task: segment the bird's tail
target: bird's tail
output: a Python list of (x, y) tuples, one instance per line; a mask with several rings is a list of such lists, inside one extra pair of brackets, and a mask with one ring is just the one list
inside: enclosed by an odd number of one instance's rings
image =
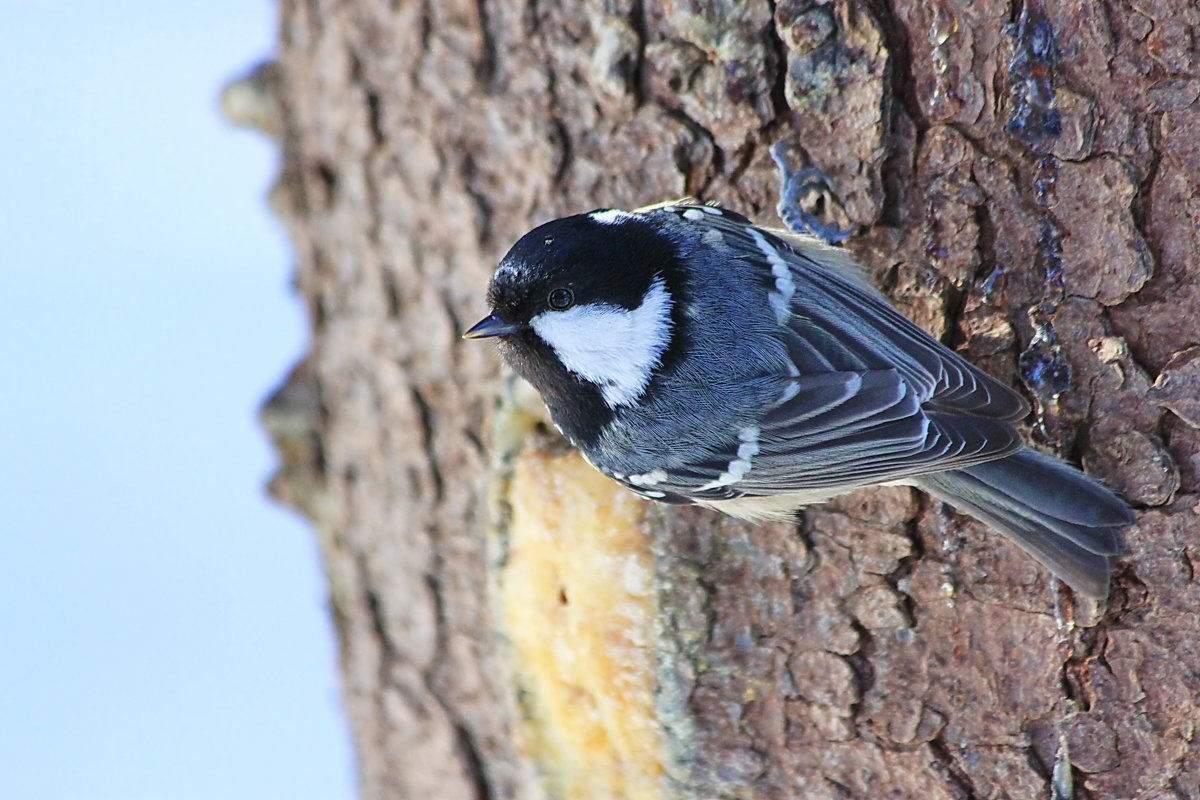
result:
[(923, 490), (999, 530), (1080, 593), (1096, 597), (1107, 596), (1112, 557), (1121, 552), (1120, 530), (1135, 519), (1123, 500), (1092, 479), (1060, 461), (1026, 447), (1009, 456), (969, 467), (921, 476), (913, 482)]

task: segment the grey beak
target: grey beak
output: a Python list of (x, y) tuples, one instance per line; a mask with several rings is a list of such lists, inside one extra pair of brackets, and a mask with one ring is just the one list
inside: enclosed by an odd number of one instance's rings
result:
[(474, 339), (494, 337), (515, 334), (521, 330), (521, 326), (507, 322), (494, 314), (480, 321), (461, 335), (463, 339)]

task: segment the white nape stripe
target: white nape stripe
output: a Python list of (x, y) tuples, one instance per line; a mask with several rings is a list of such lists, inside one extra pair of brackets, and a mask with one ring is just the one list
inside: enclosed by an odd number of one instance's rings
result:
[(540, 338), (553, 348), (563, 365), (572, 372), (599, 387), (609, 408), (631, 405), (643, 392), (670, 339), (672, 302), (661, 275), (654, 280), (638, 308), (632, 310), (606, 303), (581, 304), (564, 311), (545, 311), (534, 317), (530, 324)]
[(598, 223), (606, 225), (614, 225), (622, 223), (635, 218), (633, 213), (617, 209), (607, 209), (609, 210), (596, 211), (589, 215), (591, 219)]
[(698, 487), (697, 491), (704, 491), (730, 485), (742, 479), (751, 469), (751, 460), (759, 451), (758, 438), (761, 430), (756, 426), (746, 426), (739, 431), (739, 445), (736, 458), (730, 461), (726, 471), (722, 472), (717, 479)]
[(753, 228), (747, 228), (760, 250), (766, 257), (771, 267), (775, 282), (775, 291), (769, 293), (768, 301), (775, 313), (777, 320), (780, 324), (785, 324), (791, 317), (790, 303), (795, 292), (795, 286), (790, 267), (775, 248), (771, 246), (760, 232)]

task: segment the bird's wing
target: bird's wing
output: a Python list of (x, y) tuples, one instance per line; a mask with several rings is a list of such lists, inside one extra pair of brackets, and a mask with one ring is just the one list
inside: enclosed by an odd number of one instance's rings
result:
[(1017, 432), (1006, 420), (922, 410), (919, 397), (895, 369), (860, 372), (832, 372), (791, 378), (779, 399), (756, 424), (748, 424), (727, 432), (723, 442), (702, 459), (637, 476), (619, 476), (632, 489), (652, 497), (716, 500), (740, 497), (809, 493), (905, 479), (912, 476), (980, 463), (1014, 452), (1023, 445)]
[[(1024, 399), (1009, 387), (975, 367), (897, 311), (869, 282), (843, 249), (829, 247), (815, 238), (758, 228), (739, 214), (710, 206), (673, 205), (660, 208), (660, 213), (676, 213), (695, 225), (719, 231), (734, 257), (753, 262), (773, 302), (785, 302), (790, 315), (784, 322), (795, 336), (788, 344), (801, 373), (835, 370), (856, 371), (895, 369), (918, 394), (925, 409), (1015, 421), (1030, 411)], [(790, 284), (781, 286), (781, 271), (790, 277)], [(701, 209), (701, 214), (685, 214), (690, 209)]]
[(1028, 406), (1013, 390), (974, 367), (895, 310), (860, 274), (846, 255), (815, 240), (761, 230), (739, 215), (707, 206), (674, 205), (658, 209), (720, 233), (731, 257), (751, 262), (773, 304), (780, 309), (780, 334), (798, 374), (781, 377), (782, 391), (777, 401), (757, 420), (725, 433), (725, 441), (696, 463), (681, 464), (646, 475), (621, 476), (630, 487), (652, 497), (714, 499), (837, 490), (977, 464), (1015, 452), (1023, 444), (1011, 422), (1027, 414)]

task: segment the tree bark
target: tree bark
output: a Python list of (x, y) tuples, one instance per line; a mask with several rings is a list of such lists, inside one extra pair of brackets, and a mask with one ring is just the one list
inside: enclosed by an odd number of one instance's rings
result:
[[(283, 454), (274, 492), (309, 515), (321, 539), (340, 642), (346, 706), (355, 732), (363, 798), (869, 798), (1200, 798), (1200, 548), (1200, 285), (1196, 255), (1200, 241), (1200, 9), (1162, 0), (889, 1), (629, 0), (560, 3), (282, 0), (277, 94), (284, 167), (275, 199), (296, 247), (297, 284), (312, 317), (311, 353), (263, 412)], [(807, 512), (798, 525), (749, 526), (698, 510), (646, 505), (590, 472), (540, 427), (519, 387), (505, 384), (493, 349), (458, 337), (485, 309), (483, 293), (495, 262), (526, 229), (558, 215), (694, 195), (773, 225), (777, 178), (766, 148), (778, 139), (831, 179), (821, 214), (857, 231), (846, 244), (905, 313), (991, 372), (1025, 390), (1036, 408), (1031, 439), (1082, 464), (1140, 510), (1106, 607), (1088, 606), (999, 536), (922, 495), (901, 489), (862, 491)]]

